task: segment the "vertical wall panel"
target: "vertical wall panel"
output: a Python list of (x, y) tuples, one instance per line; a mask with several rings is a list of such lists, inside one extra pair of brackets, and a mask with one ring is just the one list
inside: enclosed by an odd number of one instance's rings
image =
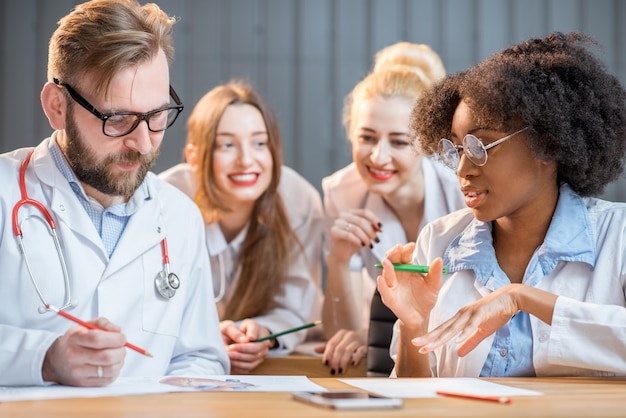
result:
[[(602, 58), (610, 70), (626, 85), (626, 2), (622, 0), (155, 0), (165, 11), (180, 18), (174, 29), (176, 58), (171, 70), (172, 83), (187, 106), (181, 118), (167, 134), (154, 171), (160, 171), (180, 161), (185, 137), (186, 120), (194, 105), (209, 89), (234, 77), (245, 77), (253, 83), (277, 113), (284, 139), (285, 160), (320, 189), (320, 179), (350, 162), (350, 149), (341, 124), (343, 99), (371, 68), (374, 54), (378, 49), (401, 40), (429, 44), (441, 55), (448, 72), (462, 70), (512, 43), (558, 30), (566, 32), (576, 30), (588, 32), (603, 45)], [(0, 0), (0, 21), (2, 25), (0, 72), (0, 152), (36, 144), (51, 132), (39, 102), (39, 93), (46, 76), (47, 43), (57, 21), (76, 4), (78, 0)], [(606, 198), (626, 201), (626, 177), (607, 188)]]
[(332, 170), (330, 166), (328, 157), (332, 147), (332, 130), (330, 126), (332, 108), (329, 104), (333, 93), (330, 89), (330, 73), (329, 69), (330, 47), (332, 40), (329, 35), (331, 31), (330, 24), (330, 0), (300, 0), (298, 4), (297, 20), (299, 25), (297, 52), (298, 59), (296, 88), (298, 92), (297, 100), (296, 133), (299, 141), (298, 154), (295, 163), (299, 171), (315, 185), (319, 187), (322, 176)]
[[(478, 62), (478, 37), (480, 26), (475, 23), (479, 22), (477, 14), (476, 0), (441, 0), (442, 6), (442, 12), (445, 17), (442, 27), (442, 42), (439, 48), (437, 49), (446, 67), (449, 72), (456, 72), (464, 69)], [(485, 22), (490, 21), (486, 18)]]
[(187, 67), (185, 58), (189, 56), (189, 51), (193, 49), (189, 43), (189, 33), (193, 24), (187, 16), (191, 16), (190, 9), (192, 5), (188, 2), (178, 2), (174, 0), (163, 0), (157, 4), (170, 15), (178, 18), (174, 26), (173, 32), (174, 36), (175, 55), (170, 74), (170, 83), (181, 99), (185, 107), (176, 123), (167, 131), (161, 145), (161, 154), (152, 170), (158, 172), (183, 160), (183, 149), (186, 137), (185, 126), (187, 118), (193, 106), (193, 101), (190, 96), (186, 81)]
[[(34, 49), (26, 47), (34, 45), (37, 40), (36, 35), (37, 15), (37, 4), (33, 2), (23, 5), (17, 0), (3, 1), (3, 16), (12, 16), (11, 20), (4, 17), (2, 27), (2, 46), (3, 50), (2, 71), (2, 100), (0, 122), (2, 136), (0, 143), (2, 147), (10, 148), (14, 144), (20, 146), (32, 145), (40, 141), (35, 139), (36, 127), (32, 122), (23, 124), (19, 124), (21, 120), (29, 121), (42, 120), (38, 97), (44, 80), (36, 77), (37, 73), (36, 68), (41, 62)], [(21, 125), (19, 131), (15, 130), (13, 123)], [(20, 16), (23, 11), (25, 16)]]
[(243, 77), (248, 78), (253, 84), (258, 85), (258, 62), (259, 46), (263, 43), (262, 39), (264, 35), (260, 25), (258, 8), (259, 2), (246, 0), (230, 0), (228, 3), (229, 12), (227, 18), (227, 25), (224, 29), (228, 32), (227, 44), (225, 46), (229, 56), (227, 60), (229, 64), (229, 73), (236, 77)]
[[(185, 87), (186, 99), (190, 108), (209, 90), (218, 84), (227, 80), (230, 75), (225, 66), (229, 59), (225, 55), (228, 36), (227, 29), (227, 23), (224, 17), (228, 11), (228, 4), (220, 0), (191, 0), (188, 5), (186, 13), (177, 24), (174, 35), (177, 50), (176, 54), (175, 65), (180, 64), (184, 70), (184, 77), (182, 81)], [(172, 71), (176, 73), (177, 67)]]
[[(610, 71), (615, 71), (615, 51), (616, 47), (613, 35), (615, 32), (614, 22), (612, 18), (614, 12), (614, 2), (611, 0), (597, 0), (595, 3), (581, 2), (581, 13), (582, 17), (581, 30), (588, 33), (593, 33), (594, 38), (602, 45), (601, 57), (607, 65)], [(625, 41), (623, 38), (620, 43)]]
[[(500, 50), (511, 44), (513, 40), (511, 35), (512, 31), (511, 25), (513, 21), (512, 16), (511, 6), (509, 1), (495, 0), (477, 0), (477, 18), (476, 23), (480, 26), (480, 30), (477, 35), (477, 56), (479, 60), (484, 58), (496, 51)], [(487, 19), (488, 15), (499, 16), (495, 19)]]
[(296, 84), (295, 58), (296, 52), (295, 34), (297, 30), (295, 22), (296, 8), (295, 2), (288, 0), (266, 1), (265, 22), (265, 44), (263, 48), (265, 57), (264, 76), (260, 81), (258, 88), (277, 115), (281, 130), (286, 165), (294, 167), (297, 156), (297, 147), (299, 139), (295, 131), (297, 89)]
[(210, 76), (219, 81), (222, 71), (221, 60), (215, 58), (221, 53), (222, 36), (221, 19), (217, 18), (222, 14), (221, 1), (190, 0), (186, 2), (180, 2), (178, 9), (184, 5), (184, 9), (177, 12), (172, 11), (173, 5), (160, 3), (163, 9), (170, 14), (178, 15), (178, 20), (174, 27), (175, 57), (172, 69), (172, 83), (185, 103), (186, 108), (185, 113), (202, 96), (203, 92), (210, 88), (211, 83)]
[[(581, 16), (580, 5), (578, 1), (566, 0), (548, 0), (548, 8), (549, 18), (548, 22), (550, 31), (556, 30), (564, 32), (573, 31), (577, 29), (581, 29)], [(593, 2), (595, 5), (595, 0)]]
[(331, 151), (329, 165), (336, 168), (343, 167), (351, 161), (351, 147), (342, 124), (342, 116), (344, 100), (354, 87), (368, 72), (372, 64), (372, 58), (368, 44), (369, 36), (369, 25), (367, 24), (369, 16), (369, 3), (361, 0), (347, 0), (333, 3), (334, 14), (333, 19), (333, 29), (334, 37), (332, 41), (333, 57), (332, 69), (334, 77), (333, 86), (334, 95), (330, 99), (334, 110), (331, 115), (332, 119), (332, 138), (330, 146)]
[(513, 17), (512, 26), (513, 31), (511, 32), (513, 41), (519, 41), (533, 37), (545, 35), (548, 31), (548, 7), (546, 1), (542, 0), (511, 0)]
[(626, 85), (626, 6), (626, 2), (622, 1), (615, 1), (613, 9), (614, 11), (613, 22), (615, 30), (613, 37), (613, 42), (615, 46), (615, 73), (619, 75), (623, 84)]
[(441, 8), (441, 2), (438, 0), (421, 0), (417, 1), (411, 0), (405, 0), (405, 6), (403, 14), (403, 36), (403, 40), (419, 43), (428, 44), (440, 54), (439, 48), (441, 43), (441, 32), (445, 30), (442, 23)]
[(373, 53), (386, 46), (398, 41), (403, 35), (403, 7), (406, 4), (401, 0), (371, 0), (371, 5), (370, 24), (368, 29), (371, 33), (371, 40), (370, 51)]
[[(610, 51), (605, 49), (606, 53), (602, 58), (604, 59), (611, 71), (619, 77), (622, 85), (626, 85), (626, 2), (617, 0), (612, 2), (602, 2), (601, 6), (602, 10), (597, 10), (597, 12), (603, 14), (605, 21), (597, 23), (594, 27), (604, 24), (611, 26), (613, 32), (610, 43), (612, 47)], [(608, 185), (603, 196), (608, 199), (619, 201), (626, 201), (626, 173), (623, 173), (619, 181)], [(596, 3), (590, 3), (584, 2), (583, 7), (591, 7), (584, 13), (595, 21), (596, 9), (595, 11)], [(612, 16), (607, 16), (607, 13), (612, 13)], [(596, 37), (595, 32), (590, 32)], [(611, 9), (609, 12), (604, 9)]]

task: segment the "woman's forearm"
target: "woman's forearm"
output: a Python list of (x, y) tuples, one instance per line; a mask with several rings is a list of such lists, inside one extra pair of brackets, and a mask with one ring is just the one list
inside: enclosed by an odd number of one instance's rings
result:
[(362, 328), (363, 309), (362, 294), (363, 279), (360, 272), (351, 272), (349, 262), (338, 262), (330, 256), (327, 259), (327, 268), (325, 294), (322, 315), (324, 326), (324, 331), (326, 338), (332, 337), (338, 330), (343, 329), (358, 331)]
[(514, 284), (510, 286), (514, 289), (515, 300), (519, 310), (526, 312), (538, 318), (542, 321), (551, 326), (555, 304), (559, 296), (546, 291), (522, 284)]
[(399, 333), (398, 350), (395, 367), (395, 370), (398, 377), (432, 377), (432, 372), (430, 366), (429, 357), (428, 353), (422, 354), (417, 350), (420, 349), (411, 343), (412, 339), (427, 333), (428, 329), (427, 324), (427, 319), (422, 325), (417, 328), (412, 328), (406, 327), (401, 321), (399, 324)]

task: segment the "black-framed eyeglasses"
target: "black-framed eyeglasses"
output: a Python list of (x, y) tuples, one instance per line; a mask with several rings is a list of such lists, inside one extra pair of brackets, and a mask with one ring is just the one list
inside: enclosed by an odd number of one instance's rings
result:
[(462, 145), (456, 145), (448, 139), (442, 138), (439, 144), (439, 157), (444, 164), (450, 168), (456, 171), (460, 160), (460, 151), (463, 151), (465, 155), (471, 162), (477, 166), (484, 166), (487, 162), (488, 157), (487, 150), (496, 146), (524, 131), (529, 127), (524, 128), (495, 141), (485, 146), (481, 140), (472, 134), (468, 134), (463, 138)]
[(69, 85), (65, 83), (61, 83), (57, 78), (53, 78), (54, 83), (65, 88), (73, 99), (84, 108), (103, 122), (102, 129), (104, 135), (111, 137), (119, 137), (127, 135), (137, 128), (140, 122), (145, 120), (147, 124), (148, 128), (151, 132), (159, 132), (164, 131), (173, 125), (184, 106), (171, 85), (170, 88), (170, 96), (175, 101), (175, 106), (170, 106), (157, 109), (144, 113), (132, 112), (127, 112), (101, 113), (74, 89)]

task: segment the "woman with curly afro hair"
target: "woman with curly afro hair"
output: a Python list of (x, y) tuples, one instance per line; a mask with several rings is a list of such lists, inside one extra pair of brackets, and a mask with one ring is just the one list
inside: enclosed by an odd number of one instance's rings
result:
[[(400, 376), (490, 376), (626, 375), (626, 205), (593, 198), (622, 173), (626, 151), (626, 91), (591, 51), (597, 42), (582, 33), (553, 33), (545, 37), (528, 40), (496, 54), (464, 72), (447, 77), (417, 100), (411, 119), (412, 137), (425, 154), (435, 154), (456, 173), (468, 207), (432, 222), (420, 234), (416, 244), (397, 245), (388, 251), (377, 284), (384, 302), (399, 317), (394, 336), (396, 356), (395, 373)], [(395, 272), (391, 263), (430, 264), (430, 273), (416, 278), (417, 273)]]

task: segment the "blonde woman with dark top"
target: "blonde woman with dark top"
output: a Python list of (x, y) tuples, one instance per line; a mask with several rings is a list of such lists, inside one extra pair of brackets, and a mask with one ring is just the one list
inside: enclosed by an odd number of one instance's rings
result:
[(416, 239), (420, 230), (426, 223), (463, 206), (463, 202), (456, 178), (440, 163), (422, 156), (411, 148), (408, 133), (409, 119), (415, 100), (430, 86), (445, 75), (445, 70), (438, 55), (428, 45), (400, 42), (382, 50), (377, 54), (373, 71), (358, 84), (348, 96), (344, 108), (343, 123), (352, 147), (353, 162), (322, 181), (325, 212), (325, 258), (327, 270), (325, 296), (323, 312), (324, 330), (327, 342), (324, 348), (323, 361), (329, 366), (331, 374), (344, 372), (349, 365), (357, 365), (367, 352), (366, 341), (371, 301), (375, 290), (375, 279), (380, 272), (374, 265), (384, 258), (386, 250), (396, 244)]

